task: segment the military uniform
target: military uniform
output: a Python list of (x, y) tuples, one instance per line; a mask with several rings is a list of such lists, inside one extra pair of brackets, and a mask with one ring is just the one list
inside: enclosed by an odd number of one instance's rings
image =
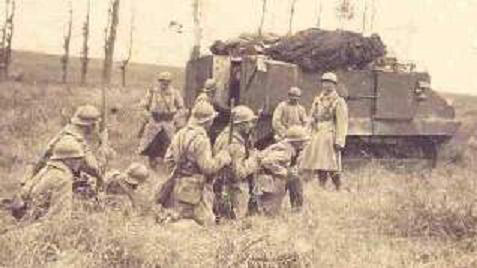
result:
[[(203, 193), (204, 187), (207, 182), (206, 178), (215, 175), (221, 168), (230, 163), (230, 157), (226, 152), (212, 157), (211, 144), (205, 128), (200, 124), (215, 117), (216, 113), (209, 104), (204, 103), (194, 107), (193, 113), (191, 118), (186, 126), (176, 133), (166, 153), (164, 160), (168, 168), (172, 174), (170, 181), (173, 181), (173, 189), (170, 197), (172, 202), (172, 208), (179, 214), (179, 218), (186, 218), (195, 220), (198, 224), (209, 224), (213, 223), (214, 219), (211, 206), (205, 201)], [(207, 110), (200, 120), (199, 117), (201, 110)]]
[[(250, 186), (247, 178), (255, 173), (258, 169), (258, 162), (257, 155), (250, 152), (250, 146), (248, 141), (241, 135), (238, 132), (234, 131), (231, 142), (229, 145), (230, 127), (227, 127), (217, 138), (214, 145), (214, 154), (218, 154), (221, 150), (228, 150), (233, 160), (231, 167), (227, 167), (227, 170), (223, 170), (218, 176), (220, 179), (215, 182), (222, 185), (214, 185), (217, 193), (214, 202), (216, 207), (224, 206), (226, 201), (221, 199), (228, 198), (227, 202), (230, 202), (233, 215), (220, 215), (223, 216), (227, 216), (238, 219), (245, 217), (247, 213), (250, 195)], [(220, 213), (218, 210), (216, 214)]]
[(291, 144), (285, 141), (282, 141), (270, 146), (261, 152), (260, 167), (256, 182), (257, 184), (257, 188), (260, 194), (259, 197), (260, 210), (267, 215), (276, 215), (279, 211), (281, 207), (283, 198), (285, 197), (288, 180), (290, 176), (292, 159), (298, 154)]
[(335, 183), (335, 187), (339, 188), (339, 173), (342, 169), (341, 162), (341, 153), (340, 149), (345, 147), (346, 138), (348, 126), (348, 116), (347, 105), (344, 99), (337, 94), (336, 90), (329, 93), (323, 92), (315, 99), (312, 105), (310, 113), (310, 128), (312, 135), (309, 146), (305, 149), (303, 159), (300, 166), (305, 170), (318, 172), (322, 185), (326, 182), (327, 176), (330, 175)]
[[(272, 125), (275, 136), (275, 140), (279, 141), (284, 138), (288, 129), (293, 126), (301, 126), (305, 127), (307, 124), (307, 116), (305, 108), (297, 102), (301, 96), (301, 89), (292, 86), (288, 92), (290, 100), (281, 102), (276, 108), (273, 114), (272, 121)], [(286, 187), (289, 194), (291, 206), (295, 208), (300, 208), (303, 204), (303, 184), (301, 178), (298, 176), (294, 176), (293, 179), (289, 179)], [(297, 160), (296, 156), (292, 161), (294, 166)], [(296, 100), (295, 104), (291, 103), (292, 98)]]
[(140, 105), (146, 112), (148, 118), (145, 118), (144, 127), (140, 141), (138, 152), (142, 155), (146, 155), (151, 158), (162, 157), (164, 154), (176, 130), (176, 126), (174, 120), (181, 116), (184, 106), (183, 98), (179, 92), (170, 85), (166, 90), (156, 87), (149, 90)]

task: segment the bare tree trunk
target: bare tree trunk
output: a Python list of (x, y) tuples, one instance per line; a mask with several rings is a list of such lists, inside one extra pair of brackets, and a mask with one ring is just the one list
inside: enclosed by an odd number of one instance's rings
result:
[(61, 58), (62, 68), (62, 83), (66, 83), (67, 82), (68, 74), (69, 60), (70, 48), (70, 44), (72, 32), (73, 16), (72, 3), (70, 0), (69, 5), (70, 5), (69, 12), (69, 16), (67, 28), (67, 32), (65, 33), (63, 46), (64, 50), (64, 54)]
[(375, 0), (371, 0), (371, 11), (370, 28), (369, 26), (370, 32), (373, 32), (374, 30), (375, 16), (377, 12), (376, 8), (376, 4)]
[(262, 36), (263, 32), (263, 28), (264, 24), (266, 11), (267, 5), (267, 0), (262, 0), (262, 11), (260, 23), (258, 30), (258, 35), (261, 36)]
[(110, 84), (111, 80), (114, 52), (115, 44), (117, 32), (117, 27), (119, 23), (119, 12), (120, 0), (111, 0), (110, 5), (108, 12), (108, 23), (105, 30), (105, 46), (104, 44), (105, 55), (103, 68), (102, 79), (104, 84)]
[(318, 10), (317, 21), (317, 25), (316, 23), (317, 28), (321, 28), (322, 11), (322, 0), (318, 0)]
[(199, 58), (200, 57), (201, 43), (202, 35), (202, 31), (200, 23), (200, 0), (193, 0), (193, 12), (194, 32), (194, 43), (190, 57), (191, 61)]
[(2, 33), (1, 47), (0, 56), (0, 67), (3, 77), (6, 78), (8, 77), (9, 69), (11, 61), (12, 55), (12, 43), (14, 31), (14, 18), (15, 14), (16, 4), (15, 0), (5, 0), (5, 19), (4, 24), (1, 31)]
[(134, 28), (135, 18), (135, 14), (133, 10), (131, 17), (130, 30), (129, 37), (129, 41), (128, 54), (126, 59), (122, 61), (120, 66), (122, 77), (122, 86), (125, 87), (126, 85), (126, 78), (127, 68), (132, 56), (133, 42), (134, 34), (135, 26)]
[(83, 85), (85, 84), (87, 80), (87, 76), (89, 60), (89, 38), (90, 20), (90, 16), (91, 0), (88, 0), (86, 18), (82, 28), (83, 40), (83, 44), (81, 54), (81, 84)]
[(293, 19), (295, 11), (295, 5), (297, 0), (292, 0), (291, 5), (290, 11), (289, 26), (288, 34), (291, 35), (292, 33)]
[(366, 0), (364, 0), (364, 8), (362, 18), (362, 33), (365, 34), (367, 26), (366, 23), (367, 23), (368, 9), (368, 1)]

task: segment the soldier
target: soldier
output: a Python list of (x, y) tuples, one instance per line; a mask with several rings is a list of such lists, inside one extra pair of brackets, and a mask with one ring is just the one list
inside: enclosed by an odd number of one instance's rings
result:
[(304, 151), (301, 167), (305, 170), (311, 171), (314, 174), (318, 174), (320, 185), (324, 187), (328, 178), (331, 177), (336, 189), (339, 190), (341, 185), (340, 175), (341, 167), (341, 152), (344, 148), (345, 144), (348, 126), (348, 114), (347, 105), (344, 99), (338, 95), (336, 90), (337, 82), (337, 78), (335, 74), (330, 72), (323, 74), (321, 79), (322, 87), (322, 91), (320, 95), (316, 97), (312, 105), (310, 113), (310, 127), (312, 135), (310, 143)]
[[(272, 125), (275, 135), (274, 137), (276, 141), (282, 140), (285, 136), (288, 129), (293, 126), (296, 125), (305, 127), (307, 123), (307, 117), (305, 108), (298, 102), (301, 97), (301, 89), (297, 87), (291, 87), (288, 93), (289, 99), (280, 103), (276, 108), (273, 114)], [(288, 180), (287, 189), (289, 193), (290, 201), (292, 208), (299, 210), (303, 204), (303, 187), (301, 179), (297, 176), (292, 180)], [(293, 159), (294, 165), (297, 159)]]
[(286, 193), (288, 180), (295, 180), (297, 176), (297, 167), (292, 164), (292, 160), (297, 157), (309, 139), (308, 133), (304, 127), (295, 125), (289, 128), (286, 133), (285, 138), (278, 142), (268, 147), (260, 153), (260, 166), (256, 182), (259, 195), (259, 205), (260, 211), (267, 215), (272, 216), (277, 214), (281, 207), (282, 201)]
[(158, 81), (159, 85), (148, 90), (147, 94), (140, 104), (144, 111), (144, 121), (139, 134), (141, 138), (138, 150), (139, 154), (147, 156), (149, 160), (150, 168), (157, 169), (157, 157), (163, 156), (177, 128), (176, 123), (184, 112), (184, 104), (183, 99), (180, 93), (170, 85), (172, 78), (170, 72), (161, 72), (158, 77)]
[[(161, 188), (161, 193), (158, 199), (161, 204), (168, 207), (167, 203), (172, 203), (172, 208), (179, 216), (179, 218), (186, 218), (195, 220), (199, 224), (203, 225), (213, 223), (214, 218), (210, 204), (206, 203), (203, 195), (204, 187), (207, 182), (207, 178), (214, 176), (218, 171), (231, 162), (230, 156), (226, 150), (222, 151), (214, 157), (212, 157), (211, 145), (207, 132), (217, 114), (212, 106), (206, 102), (200, 102), (192, 109), (192, 115), (187, 125), (179, 131), (173, 138), (164, 158), (166, 165), (171, 171), (171, 177), (164, 185), (172, 185), (172, 191), (166, 191)], [(174, 182), (170, 184), (167, 182)]]
[(137, 208), (142, 205), (136, 192), (139, 186), (145, 182), (149, 176), (149, 172), (146, 166), (138, 163), (132, 163), (126, 170), (124, 173), (116, 170), (109, 172), (106, 176), (105, 184), (104, 188), (106, 196), (106, 204), (114, 208)]
[(214, 79), (210, 78), (205, 81), (203, 89), (201, 89), (201, 92), (197, 97), (195, 101), (195, 103), (202, 102), (200, 101), (205, 101), (214, 106), (214, 99), (216, 91), (216, 83)]
[[(81, 165), (84, 160), (85, 156), (83, 148), (84, 146), (71, 136), (67, 136), (57, 142), (53, 149), (52, 154), (47, 161), (46, 165), (42, 167), (40, 171), (23, 186), (21, 190), (20, 197), (23, 202), (26, 213), (22, 218), (22, 221), (29, 222), (33, 222), (40, 219), (61, 219), (71, 216), (73, 192), (72, 192), (74, 176), (81, 170)], [(18, 213), (13, 210), (13, 214)]]
[(230, 126), (225, 128), (217, 138), (214, 145), (214, 154), (217, 154), (224, 150), (228, 151), (232, 158), (232, 165), (221, 172), (214, 184), (214, 191), (215, 195), (214, 204), (214, 210), (217, 222), (223, 217), (235, 219), (240, 219), (246, 216), (248, 207), (250, 186), (247, 179), (257, 171), (258, 165), (257, 152), (251, 148), (250, 135), (256, 124), (257, 117), (250, 108), (241, 105), (236, 107), (232, 110), (233, 121), (232, 131)]
[[(80, 144), (85, 155), (84, 160), (81, 167), (81, 171), (86, 174), (97, 179), (97, 184), (101, 185), (102, 179), (102, 170), (105, 169), (104, 164), (99, 161), (94, 154), (90, 146), (100, 115), (100, 113), (96, 107), (89, 105), (85, 105), (77, 108), (77, 109), (69, 124), (64, 127), (48, 144), (47, 148), (38, 162), (33, 168), (31, 175), (26, 177), (27, 180), (37, 174), (46, 164), (51, 156), (54, 149), (57, 144), (64, 139), (72, 138)], [(84, 176), (79, 176), (75, 179), (74, 188), (76, 192), (89, 191), (90, 183)], [(103, 135), (102, 139), (105, 139), (104, 134), (108, 135), (106, 131)], [(25, 180), (22, 184), (26, 183)]]

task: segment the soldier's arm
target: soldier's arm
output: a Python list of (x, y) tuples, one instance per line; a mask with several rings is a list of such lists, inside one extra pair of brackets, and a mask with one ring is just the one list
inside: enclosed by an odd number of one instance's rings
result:
[(222, 168), (230, 163), (230, 157), (229, 153), (225, 150), (219, 152), (216, 156), (212, 156), (211, 145), (209, 140), (206, 135), (199, 135), (196, 139), (193, 145), (193, 149), (194, 155), (196, 160), (197, 158), (197, 163), (203, 175), (210, 176), (216, 173)]
[(346, 143), (346, 137), (348, 130), (348, 112), (347, 105), (343, 98), (339, 98), (341, 99), (337, 102), (336, 111), (336, 135), (335, 144), (341, 147), (343, 149)]
[(181, 94), (178, 90), (175, 90), (175, 97), (174, 99), (175, 105), (178, 111), (185, 109), (184, 100)]
[(234, 170), (234, 174), (236, 175), (238, 180), (242, 180), (251, 175), (258, 170), (258, 160), (256, 154), (252, 154), (247, 159), (246, 154), (243, 146), (238, 144), (234, 143), (229, 146), (229, 151), (232, 158), (233, 159), (232, 166)]
[(308, 122), (308, 117), (306, 111), (306, 109), (302, 106), (300, 106), (299, 111), (299, 115), (301, 123), (303, 127), (306, 127)]
[(262, 157), (260, 163), (261, 166), (269, 171), (275, 175), (282, 177), (286, 177), (288, 174), (288, 168), (290, 165), (291, 159), (291, 155), (285, 150), (277, 149), (275, 150), (267, 150), (266, 152), (262, 153)]
[(283, 136), (286, 131), (286, 127), (282, 124), (282, 120), (284, 105), (282, 101), (276, 108), (273, 113), (272, 122), (272, 126), (275, 133), (276, 134), (280, 136)]
[(315, 119), (314, 115), (316, 112), (316, 99), (312, 104), (310, 111), (308, 115), (307, 124), (306, 126), (309, 131), (311, 131), (314, 127), (316, 123), (316, 119)]
[(139, 107), (144, 110), (149, 110), (150, 107), (149, 106), (151, 101), (152, 95), (152, 89), (148, 88), (150, 89), (147, 89), (146, 94), (143, 99), (142, 98), (139, 104)]
[(164, 158), (164, 162), (168, 171), (168, 172), (172, 172), (177, 163), (176, 164), (176, 159), (175, 157), (177, 154), (176, 150), (179, 148), (179, 141), (180, 134), (175, 134), (177, 135), (174, 135), (169, 146), (166, 151)]

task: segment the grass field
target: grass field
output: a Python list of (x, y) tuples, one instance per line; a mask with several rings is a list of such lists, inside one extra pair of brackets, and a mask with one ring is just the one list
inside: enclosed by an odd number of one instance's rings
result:
[[(210, 228), (201, 228), (190, 222), (162, 225), (155, 223), (153, 218), (147, 215), (125, 215), (112, 211), (89, 214), (56, 224), (46, 224), (10, 231), (0, 236), (0, 266), (13, 267), (287, 267), (477, 267), (477, 190), (476, 186), (477, 162), (474, 158), (476, 150), (469, 145), (477, 126), (477, 97), (447, 94), (446, 97), (454, 103), (458, 117), (463, 124), (458, 134), (443, 150), (437, 169), (408, 171), (404, 168), (387, 169), (375, 162), (344, 172), (345, 191), (320, 190), (316, 181), (306, 183), (304, 212), (292, 214), (288, 207), (275, 219), (252, 217), (245, 220)], [(9, 196), (18, 188), (18, 182), (28, 165), (34, 161), (45, 144), (64, 124), (77, 106), (86, 103), (100, 104), (99, 76), (101, 61), (91, 62), (91, 81), (83, 88), (77, 84), (78, 60), (73, 60), (71, 84), (65, 85), (57, 83), (61, 75), (58, 57), (21, 52), (15, 54), (14, 70), (21, 70), (25, 75), (23, 82), (0, 82), (0, 110), (2, 115), (0, 127), (0, 197)], [(132, 161), (145, 161), (135, 154), (139, 124), (139, 111), (136, 105), (157, 72), (169, 68), (177, 79), (174, 86), (182, 88), (183, 70), (157, 66), (132, 64), (126, 89), (115, 85), (108, 93), (109, 102), (120, 110), (109, 119), (111, 142), (120, 157), (111, 163), (112, 168), (122, 168)], [(158, 172), (142, 190), (144, 197), (150, 197), (155, 186), (166, 178)], [(0, 229), (10, 226), (7, 217), (0, 219)], [(114, 79), (120, 81), (117, 73)]]

